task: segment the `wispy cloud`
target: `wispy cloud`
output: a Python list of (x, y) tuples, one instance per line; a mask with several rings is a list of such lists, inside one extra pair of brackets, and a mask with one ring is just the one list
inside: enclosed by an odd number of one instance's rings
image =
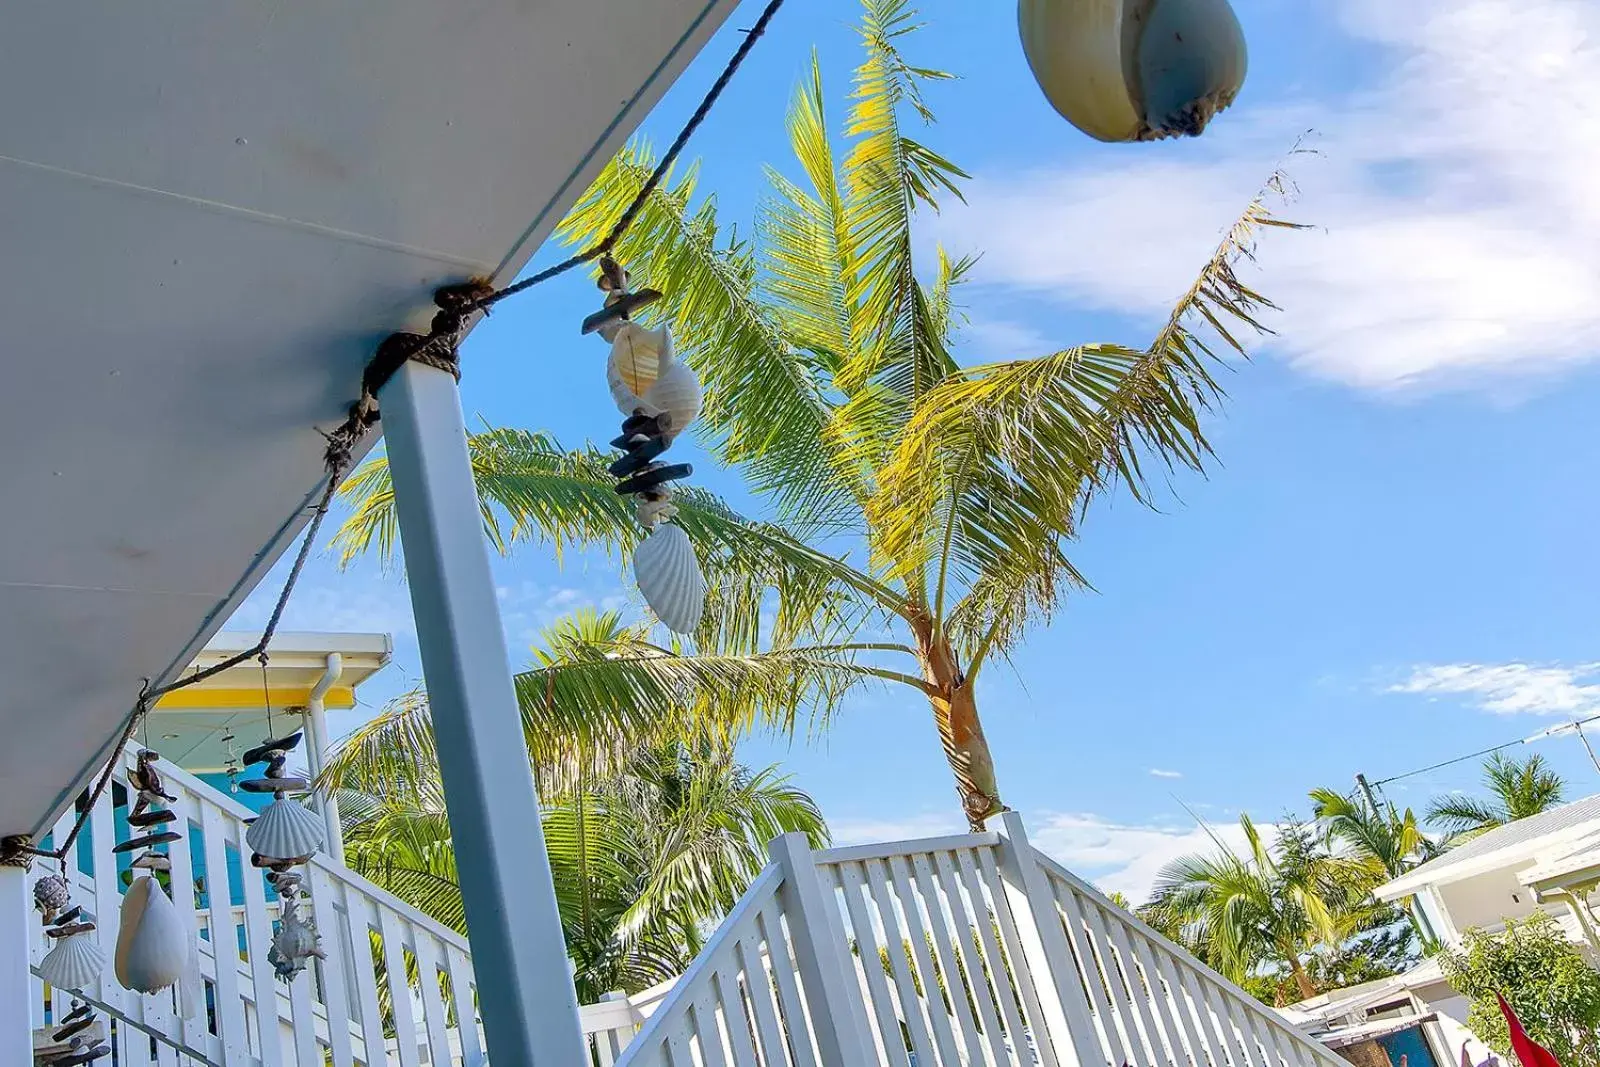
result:
[(1181, 779), (1183, 776), (1182, 772), (1172, 770), (1156, 768), (1151, 768), (1148, 772), (1151, 776), (1164, 779)]
[[(280, 629), (322, 632), (361, 632), (405, 635), (414, 634), (415, 628), (408, 589), (398, 581), (353, 572), (299, 583), (288, 602)], [(264, 626), (281, 591), (280, 582), (270, 579), (261, 584), (239, 607), (227, 624), (229, 629), (258, 630)]]
[(1538, 665), (1517, 662), (1501, 664), (1465, 663), (1417, 666), (1405, 680), (1388, 687), (1388, 692), (1422, 694), (1434, 699), (1443, 696), (1462, 697), (1481, 710), (1504, 715), (1575, 715), (1600, 709), (1600, 683), (1584, 680), (1600, 677), (1600, 663), (1572, 665)]
[(1182, 292), (1224, 227), (1297, 131), (1316, 126), (1323, 161), (1294, 164), (1306, 196), (1291, 212), (1324, 232), (1274, 236), (1263, 256), (1265, 275), (1252, 281), (1284, 306), (1270, 350), (1309, 374), (1381, 393), (1469, 387), (1501, 390), (1508, 378), (1538, 379), (1599, 357), (1600, 206), (1591, 189), (1600, 149), (1600, 7), (1579, 0), (1340, 0), (1340, 21), (1352, 35), (1382, 50), (1383, 68), (1373, 88), (1330, 101), (1299, 101), (1228, 112), (1193, 146), (1091, 156), (1094, 163), (977, 180), (967, 200), (942, 216), (939, 235), (952, 250), (985, 249), (976, 277), (1095, 308), (1154, 319)]

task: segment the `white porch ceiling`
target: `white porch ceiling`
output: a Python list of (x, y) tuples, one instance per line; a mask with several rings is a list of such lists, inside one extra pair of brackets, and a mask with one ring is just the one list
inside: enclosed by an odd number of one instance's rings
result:
[(165, 679), (184, 667), (294, 538), (321, 483), (322, 428), (339, 421), (376, 343), (394, 329), (424, 327), (435, 286), (477, 274), (509, 281), (569, 205), (734, 6), (732, 0), (183, 0), (71, 0), (9, 6), (0, 53), (0, 237), (0, 313), (5, 341), (0, 406), (0, 721), (0, 834), (43, 830), (85, 783), (130, 715), (141, 677)]

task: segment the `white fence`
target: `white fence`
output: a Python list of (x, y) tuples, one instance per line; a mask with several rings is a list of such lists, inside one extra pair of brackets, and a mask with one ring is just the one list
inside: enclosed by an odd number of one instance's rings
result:
[[(486, 1064), (467, 940), (323, 855), (312, 861), (305, 884), (326, 957), (288, 984), (277, 981), (266, 957), (279, 909), (261, 872), (251, 868), (242, 837), (252, 811), (168, 763), (160, 766), (183, 837), (170, 844), (172, 898), (180, 909), (193, 909), (205, 986), (205, 1009), (187, 1021), (179, 1017), (173, 995), (144, 996), (122, 989), (110, 974), (84, 994), (101, 1008), (119, 1067), (423, 1067), (481, 1067)], [(95, 913), (108, 960), (113, 956), (128, 859), (111, 851), (128, 837), (126, 759), (121, 761), (65, 868), (76, 901)], [(584, 1007), (584, 1024), (602, 1067), (611, 1064), (661, 995)], [(49, 990), (35, 977), (30, 1015), (35, 1030), (59, 1019), (70, 1009), (70, 996)], [(41, 924), (33, 920), (28, 937), (31, 962), (36, 966), (48, 948)], [(76, 817), (70, 811), (56, 826), (52, 839), (61, 841)]]
[(1029, 845), (1018, 816), (1007, 814), (1003, 832), (809, 852), (798, 835), (775, 841), (771, 863), (618, 1061), (618, 1067), (900, 1067), (1123, 1067), (1342, 1067), (1344, 1062)]

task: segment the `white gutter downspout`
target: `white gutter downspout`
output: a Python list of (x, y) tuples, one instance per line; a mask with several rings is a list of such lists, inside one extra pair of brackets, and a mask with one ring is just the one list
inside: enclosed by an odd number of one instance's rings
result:
[[(322, 773), (328, 750), (329, 742), (325, 710), (325, 698), (328, 691), (342, 676), (343, 665), (341, 653), (334, 652), (327, 655), (325, 671), (308, 694), (308, 702), (304, 719), (307, 735), (307, 751), (308, 769), (313, 780)], [(340, 815), (337, 798), (329, 790), (315, 794), (314, 806), (323, 813), (328, 833), (327, 849), (329, 856), (343, 866), (345, 862)]]

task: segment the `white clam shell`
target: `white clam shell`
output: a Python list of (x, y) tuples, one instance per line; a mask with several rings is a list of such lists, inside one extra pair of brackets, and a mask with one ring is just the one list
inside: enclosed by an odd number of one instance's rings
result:
[(151, 876), (135, 878), (132, 886), (124, 897), (120, 913), (120, 927), (114, 962), (114, 971), (118, 982), (127, 989), (143, 993), (155, 993), (172, 986), (184, 976), (190, 960), (194, 929), (186, 923), (171, 900)]
[(103, 976), (106, 963), (106, 954), (92, 930), (60, 939), (56, 943), (41, 961), (38, 968), (41, 978), (55, 989), (79, 991), (94, 984)]
[(692, 632), (702, 617), (707, 585), (689, 538), (679, 526), (665, 521), (653, 530), (636, 549), (634, 561), (636, 581), (646, 601), (663, 623), (672, 631), (685, 634)]
[(326, 842), (326, 825), (322, 816), (294, 800), (279, 798), (268, 805), (246, 831), (246, 843), (255, 852), (267, 858), (285, 860), (310, 855), (320, 850)]
[(625, 322), (617, 331), (607, 365), (607, 379), (615, 402), (624, 415), (630, 415), (645, 406), (644, 396), (656, 382), (663, 368), (672, 361), (672, 339), (666, 327), (650, 330), (631, 322)]

